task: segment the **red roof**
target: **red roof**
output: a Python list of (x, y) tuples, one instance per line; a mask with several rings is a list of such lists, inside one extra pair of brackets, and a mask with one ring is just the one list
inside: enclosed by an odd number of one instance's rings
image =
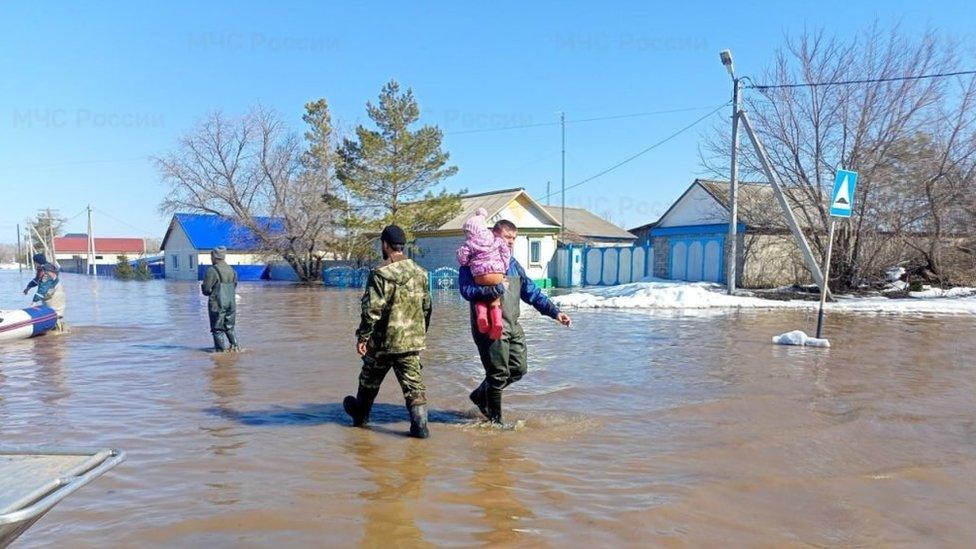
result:
[[(145, 252), (145, 247), (144, 240), (140, 238), (100, 238), (96, 237), (94, 240), (96, 253), (100, 254), (123, 253), (131, 254), (132, 253), (140, 254)], [(88, 250), (88, 240), (86, 236), (77, 236), (55, 237), (55, 249), (57, 253), (87, 254)]]

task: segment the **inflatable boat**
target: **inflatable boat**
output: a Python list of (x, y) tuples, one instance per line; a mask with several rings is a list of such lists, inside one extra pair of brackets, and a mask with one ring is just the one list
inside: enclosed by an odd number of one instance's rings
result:
[(124, 453), (115, 449), (95, 450), (52, 449), (7, 449), (0, 447), (0, 548), (5, 547), (29, 528), (61, 500), (94, 480), (123, 461), (125, 457)]
[(58, 314), (54, 309), (46, 305), (15, 310), (0, 310), (0, 341), (24, 339), (40, 335), (56, 327), (58, 320)]

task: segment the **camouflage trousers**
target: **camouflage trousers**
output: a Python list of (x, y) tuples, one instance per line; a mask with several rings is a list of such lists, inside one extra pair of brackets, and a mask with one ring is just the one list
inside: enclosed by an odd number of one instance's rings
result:
[(375, 357), (368, 355), (364, 356), (362, 369), (359, 379), (359, 383), (361, 387), (378, 390), (391, 367), (399, 383), (408, 406), (418, 405), (427, 403), (421, 363), (419, 353), (406, 353), (404, 354), (391, 354)]

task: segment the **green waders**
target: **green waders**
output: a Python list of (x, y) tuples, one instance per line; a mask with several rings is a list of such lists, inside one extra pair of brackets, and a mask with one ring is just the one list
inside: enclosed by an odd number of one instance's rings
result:
[(228, 347), (224, 340), (225, 334), (231, 350), (236, 350), (238, 346), (235, 330), (236, 312), (236, 301), (235, 288), (233, 282), (225, 282), (219, 266), (214, 266), (218, 279), (218, 283), (211, 296), (208, 305), (209, 321), (216, 351), (227, 351)]
[(509, 287), (501, 298), (504, 327), (502, 337), (498, 340), (493, 340), (486, 334), (481, 334), (477, 328), (473, 302), (471, 305), (471, 320), (472, 334), (485, 370), (485, 381), (469, 396), (492, 423), (502, 423), (502, 390), (509, 385), (521, 379), (527, 370), (527, 350), (524, 333), (519, 323), (521, 277), (509, 277)]

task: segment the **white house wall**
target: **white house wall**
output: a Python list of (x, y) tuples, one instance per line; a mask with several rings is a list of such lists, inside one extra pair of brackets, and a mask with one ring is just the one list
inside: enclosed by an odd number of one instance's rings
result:
[(492, 224), (501, 219), (505, 219), (512, 222), (520, 229), (533, 228), (554, 228), (554, 225), (548, 219), (545, 213), (535, 206), (528, 200), (522, 197), (510, 203), (496, 215), (488, 221)]
[(698, 225), (714, 224), (728, 221), (728, 212), (706, 191), (699, 185), (694, 185), (674, 206), (657, 227), (668, 227)]
[[(544, 236), (519, 235), (516, 240), (514, 251), (514, 257), (525, 269), (530, 278), (535, 279), (548, 278), (549, 264), (554, 258), (556, 251), (556, 238), (548, 235)], [(429, 271), (445, 266), (457, 268), (456, 250), (465, 239), (461, 236), (443, 236), (441, 237), (422, 237), (417, 239), (416, 243), (418, 251), (413, 258), (418, 264)], [(541, 261), (536, 264), (530, 264), (529, 259), (530, 240), (539, 240), (541, 244)]]

